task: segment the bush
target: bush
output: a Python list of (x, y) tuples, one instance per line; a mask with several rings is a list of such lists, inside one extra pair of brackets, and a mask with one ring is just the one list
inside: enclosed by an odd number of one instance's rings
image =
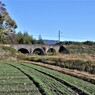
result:
[(49, 58), (51, 57), (47, 58), (49, 57), (34, 56), (25, 56), (27, 55), (20, 56), (20, 54), (18, 58), (25, 60), (38, 62), (42, 62), (48, 64), (59, 66), (65, 68), (63, 67), (70, 69), (76, 70), (83, 71), (95, 74), (95, 66), (91, 61), (87, 61), (76, 59), (77, 60), (69, 59), (69, 60), (61, 58), (51, 58), (53, 57)]
[(1, 46), (0, 48), (5, 51), (8, 51), (12, 53), (12, 54), (16, 53), (16, 50), (14, 48), (6, 46)]
[(16, 60), (16, 50), (10, 47), (6, 46), (0, 46), (0, 60)]

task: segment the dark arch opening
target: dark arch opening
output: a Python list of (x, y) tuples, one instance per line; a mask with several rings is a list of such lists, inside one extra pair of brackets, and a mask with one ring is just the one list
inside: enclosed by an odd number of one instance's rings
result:
[(38, 48), (36, 48), (33, 52), (33, 54), (42, 55), (44, 55), (44, 51), (42, 49)]
[(47, 52), (48, 53), (54, 53), (52, 54), (56, 53), (56, 50), (54, 48), (50, 48)]
[(18, 50), (20, 52), (26, 54), (28, 53), (29, 55), (29, 51), (27, 49), (23, 48), (22, 48)]
[(69, 52), (65, 47), (61, 46), (60, 45), (59, 52), (60, 53), (69, 54)]
[(43, 50), (46, 51), (46, 47), (44, 45)]

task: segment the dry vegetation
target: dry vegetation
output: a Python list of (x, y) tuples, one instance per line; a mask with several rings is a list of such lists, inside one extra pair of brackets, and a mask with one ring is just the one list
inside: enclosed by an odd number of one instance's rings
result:
[[(33, 59), (35, 61), (40, 60), (38, 59), (55, 59), (60, 61), (63, 60), (78, 60), (82, 61), (86, 62), (84, 61), (89, 61), (93, 64), (95, 64), (95, 55), (91, 54), (58, 54), (51, 56), (53, 55), (46, 55), (42, 56), (36, 55), (26, 55), (19, 53), (18, 55), (18, 59), (22, 58), (20, 59), (26, 59), (31, 61)], [(50, 60), (48, 60), (48, 61), (49, 61)], [(52, 61), (53, 60), (51, 60), (51, 61)]]
[(90, 54), (69, 54), (71, 55), (63, 54), (59, 54), (52, 56), (47, 55), (43, 56), (33, 55), (32, 56), (28, 55), (19, 54), (18, 57), (19, 60), (26, 60), (31, 61), (40, 62), (44, 63), (58, 66), (63, 67), (70, 69), (84, 71), (95, 74), (95, 56), (92, 54), (88, 55)]
[(33, 55), (32, 57), (45, 58), (57, 58), (55, 59), (59, 58), (57, 59), (70, 60), (76, 60), (89, 61), (95, 62), (95, 55), (91, 54), (59, 54), (51, 56), (47, 55), (45, 56), (41, 56)]

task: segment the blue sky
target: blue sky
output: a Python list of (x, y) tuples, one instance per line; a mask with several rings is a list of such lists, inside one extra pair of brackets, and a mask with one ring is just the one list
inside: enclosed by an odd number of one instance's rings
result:
[(18, 26), (19, 27), (15, 30), (18, 32), (19, 31), (25, 32), (23, 31), (28, 31), (29, 34), (33, 35), (34, 38), (38, 38), (39, 35), (41, 35), (43, 39), (47, 39), (58, 40), (58, 32), (60, 29), (61, 33), (61, 40), (64, 41), (84, 41), (88, 40), (95, 41), (95, 0), (2, 0), (6, 5), (7, 10), (12, 18), (15, 20)]

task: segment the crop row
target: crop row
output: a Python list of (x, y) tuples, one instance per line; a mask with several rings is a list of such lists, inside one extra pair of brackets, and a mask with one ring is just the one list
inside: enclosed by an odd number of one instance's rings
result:
[(47, 74), (54, 77), (66, 82), (67, 83), (77, 88), (90, 95), (95, 95), (95, 85), (88, 82), (82, 80), (69, 75), (64, 74), (56, 71), (52, 70), (39, 66), (31, 64), (22, 64), (22, 65), (30, 67), (32, 69), (34, 69), (45, 74)]
[(8, 63), (11, 64), (13, 66), (14, 66), (23, 72), (28, 76), (32, 78), (31, 79), (35, 81), (37, 83), (38, 83), (40, 88), (44, 91), (44, 95), (77, 95), (77, 93), (71, 89), (69, 88), (65, 85), (57, 80), (51, 77), (36, 70), (28, 67), (26, 66), (20, 65), (22, 64), (16, 64), (18, 63), (14, 64)]
[(0, 63), (0, 95), (32, 95), (30, 94), (35, 95), (41, 95), (41, 94), (38, 89), (33, 82), (34, 81), (32, 81), (24, 74), (19, 70), (5, 63), (1, 62)]
[[(17, 89), (20, 87), (19, 91), (25, 92), (21, 90), (23, 89), (22, 88), (26, 90), (26, 92), (30, 91), (31, 93), (31, 89), (35, 91), (36, 88), (37, 86), (41, 93), (41, 94), (46, 95), (76, 95), (77, 93), (76, 89), (77, 90), (78, 88), (81, 92), (82, 93), (78, 92), (79, 95), (95, 95), (95, 85), (90, 83), (77, 78), (73, 77), (69, 75), (64, 74), (56, 71), (45, 68), (37, 65), (20, 63), (9, 63), (11, 62), (5, 64), (6, 67), (7, 65), (6, 69), (7, 68), (4, 72), (5, 74), (5, 71), (8, 71), (8, 67), (11, 68), (9, 70), (9, 75), (11, 75), (11, 76), (4, 78), (6, 77), (0, 78), (0, 89), (4, 90), (2, 86), (4, 86), (5, 90), (7, 88), (11, 88), (7, 90), (11, 92), (14, 89), (15, 92), (19, 90)], [(14, 72), (17, 72), (21, 74), (22, 74), (22, 78), (19, 77), (21, 76), (16, 77), (16, 78), (11, 74), (11, 70), (13, 70), (14, 68), (14, 71), (12, 73), (17, 74)], [(16, 83), (17, 84), (14, 88), (14, 83)], [(29, 86), (30, 82), (32, 82), (31, 85), (30, 84)], [(1, 70), (0, 71), (0, 72), (2, 75), (3, 73), (1, 73)], [(19, 85), (18, 84), (19, 82), (21, 84)], [(38, 94), (40, 93), (36, 93), (36, 95)], [(4, 66), (3, 64), (2, 68)], [(3, 84), (3, 85), (1, 84), (2, 82)], [(23, 81), (22, 79), (23, 77)], [(75, 87), (75, 91), (74, 89)], [(23, 84), (24, 83), (26, 84)], [(35, 86), (36, 84), (36, 87)]]

